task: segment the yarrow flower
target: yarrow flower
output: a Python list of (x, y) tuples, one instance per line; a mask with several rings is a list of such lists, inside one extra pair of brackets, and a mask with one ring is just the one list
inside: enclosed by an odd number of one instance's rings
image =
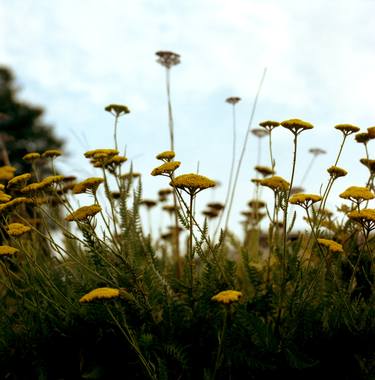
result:
[(1, 204), (0, 205), (0, 212), (10, 208), (15, 207), (21, 204), (29, 204), (33, 203), (32, 199), (24, 197), (18, 197), (8, 202)]
[(171, 186), (182, 189), (191, 195), (193, 195), (204, 189), (216, 186), (216, 182), (204, 176), (192, 173), (188, 174), (181, 175), (173, 179), (170, 183)]
[(152, 176), (165, 175), (169, 176), (172, 173), (180, 166), (181, 162), (177, 161), (171, 161), (163, 164), (158, 167), (154, 168), (151, 173)]
[(238, 103), (241, 99), (240, 97), (228, 97), (226, 100), (227, 103), (234, 105)]
[(76, 222), (89, 220), (99, 212), (102, 210), (100, 206), (96, 204), (93, 204), (93, 205), (81, 207), (67, 216), (66, 216), (65, 220), (69, 222), (73, 221), (77, 221)]
[(0, 248), (0, 257), (10, 256), (13, 255), (19, 251), (19, 250), (13, 247), (6, 245), (1, 245)]
[(271, 131), (275, 128), (281, 125), (280, 124), (280, 123), (276, 121), (268, 120), (267, 120), (260, 123), (259, 122), (259, 126), (263, 127), (264, 128), (269, 132)]
[(22, 186), (31, 178), (31, 174), (29, 173), (24, 173), (26, 174), (22, 174), (15, 177), (8, 181), (7, 188), (15, 187), (16, 186)]
[(360, 158), (360, 162), (369, 169), (370, 173), (375, 173), (375, 160), (373, 159), (362, 158), (361, 160)]
[(151, 209), (151, 208), (156, 206), (157, 205), (157, 201), (149, 199), (144, 199), (140, 201), (140, 204), (145, 206), (149, 209)]
[(332, 178), (336, 179), (340, 177), (346, 176), (348, 172), (344, 169), (336, 166), (332, 166), (328, 168), (327, 171), (330, 175)]
[(375, 126), (367, 128), (367, 131), (369, 132), (367, 132), (370, 138), (371, 139), (375, 139)]
[(115, 149), (94, 149), (96, 150), (91, 150), (84, 153), (84, 156), (87, 158), (92, 158), (96, 159), (104, 157), (107, 158), (117, 155), (118, 155), (119, 151)]
[(40, 158), (40, 153), (34, 152), (30, 152), (32, 153), (29, 153), (23, 156), (22, 158), (24, 161), (31, 162), (36, 160)]
[(11, 196), (7, 194), (0, 190), (0, 203), (4, 203), (9, 202), (12, 198)]
[(265, 177), (274, 174), (275, 172), (272, 168), (264, 166), (257, 165), (256, 167), (255, 165), (255, 170), (259, 173), (263, 175)]
[(207, 204), (207, 208), (208, 207), (211, 209), (219, 211), (223, 210), (225, 207), (222, 203), (218, 202), (211, 202)]
[(125, 105), (115, 104), (111, 104), (105, 107), (105, 111), (109, 112), (114, 115), (114, 116), (119, 117), (126, 114), (130, 113), (130, 112), (129, 108)]
[(360, 129), (359, 127), (349, 124), (339, 124), (334, 127), (334, 128), (341, 131), (344, 135), (345, 136), (347, 136), (354, 133), (358, 132)]
[(100, 184), (104, 182), (104, 178), (94, 177), (90, 177), (79, 183), (75, 184), (72, 190), (73, 194), (79, 194), (86, 193), (95, 195)]
[(320, 195), (299, 193), (300, 194), (295, 194), (289, 199), (289, 203), (298, 205), (306, 209), (310, 207), (313, 204), (322, 200), (322, 198)]
[(356, 203), (359, 203), (363, 201), (368, 200), (375, 198), (374, 194), (372, 192), (369, 188), (365, 187), (362, 187), (352, 186), (348, 188), (342, 193), (339, 196), (344, 199), (348, 199)]
[(309, 152), (315, 156), (321, 155), (322, 154), (326, 154), (326, 151), (320, 148), (312, 148), (308, 150), (310, 151)]
[(371, 138), (370, 137), (368, 133), (364, 132), (359, 132), (361, 133), (357, 133), (354, 138), (355, 138), (356, 142), (360, 143), (367, 144)]
[(265, 186), (270, 188), (274, 191), (288, 191), (290, 184), (286, 180), (279, 176), (273, 176), (260, 180), (259, 183), (263, 186)]
[(211, 300), (221, 303), (226, 304), (231, 304), (235, 302), (238, 302), (241, 297), (242, 297), (242, 293), (240, 291), (232, 290), (226, 290), (220, 292), (211, 298)]
[(170, 69), (172, 66), (177, 65), (180, 63), (180, 55), (176, 53), (169, 51), (158, 51), (155, 53), (158, 57), (157, 62), (168, 69)]
[(344, 252), (343, 249), (342, 245), (330, 239), (318, 238), (317, 240), (320, 245), (324, 246), (330, 250), (332, 252), (336, 253), (340, 253)]
[(30, 231), (31, 229), (30, 227), (26, 226), (21, 223), (10, 223), (12, 224), (8, 224), (6, 228), (7, 233), (11, 236), (16, 237), (20, 236)]
[(347, 214), (349, 218), (350, 219), (358, 223), (359, 223), (369, 232), (374, 229), (375, 229), (375, 209), (362, 209), (364, 210), (356, 211), (358, 210), (352, 211)]
[(261, 138), (266, 136), (270, 133), (267, 130), (259, 128), (255, 128), (251, 130), (252, 134), (259, 138)]
[(162, 152), (156, 156), (156, 159), (164, 161), (171, 161), (175, 156), (175, 152), (171, 151), (165, 151), (163, 152)]
[(97, 288), (91, 291), (80, 298), (79, 302), (82, 303), (89, 303), (97, 300), (104, 299), (111, 299), (116, 298), (120, 296), (120, 290), (118, 289), (106, 287), (101, 287), (103, 288)]
[(281, 126), (289, 130), (296, 135), (300, 133), (304, 130), (312, 129), (313, 125), (305, 121), (298, 119), (290, 119), (282, 122), (281, 121)]
[(8, 181), (12, 179), (16, 170), (17, 169), (11, 166), (5, 165), (7, 166), (4, 166), (0, 167), (0, 180), (4, 180)]
[(49, 149), (51, 150), (47, 150), (43, 153), (42, 153), (41, 157), (46, 158), (53, 158), (58, 157), (62, 155), (62, 152), (60, 150), (54, 149)]

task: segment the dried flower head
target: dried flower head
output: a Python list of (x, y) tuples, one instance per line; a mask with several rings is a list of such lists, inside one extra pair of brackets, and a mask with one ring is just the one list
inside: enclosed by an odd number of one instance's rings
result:
[(1, 245), (0, 248), (0, 257), (10, 256), (13, 255), (19, 251), (19, 250), (13, 247), (6, 245)]
[(171, 186), (182, 189), (191, 195), (197, 194), (200, 191), (215, 186), (216, 182), (204, 176), (193, 173), (181, 175), (173, 179), (170, 183)]
[(370, 137), (368, 133), (364, 132), (359, 132), (361, 133), (356, 133), (355, 138), (356, 142), (360, 143), (367, 144), (371, 138)]
[(31, 229), (30, 227), (26, 226), (21, 223), (10, 223), (12, 224), (8, 224), (6, 228), (7, 233), (11, 236), (16, 237), (20, 236), (30, 231)]
[(300, 119), (290, 119), (288, 120), (281, 122), (281, 126), (289, 130), (293, 133), (297, 135), (298, 134), (305, 130), (312, 129), (313, 125), (307, 122)]
[(347, 136), (357, 132), (361, 129), (360, 128), (356, 126), (349, 124), (339, 124), (334, 127), (334, 128), (341, 131), (345, 136)]
[(311, 148), (310, 150), (309, 148), (309, 153), (314, 154), (312, 155), (316, 156), (323, 154), (326, 154), (326, 151), (320, 148)]
[(156, 62), (169, 69), (173, 66), (178, 65), (180, 62), (180, 55), (176, 53), (169, 51), (158, 51), (154, 54), (156, 54), (158, 58), (157, 58)]
[(93, 204), (93, 205), (81, 207), (67, 216), (66, 216), (65, 220), (70, 222), (73, 221), (77, 221), (77, 222), (81, 221), (92, 220), (90, 219), (103, 209), (97, 204)]
[(234, 105), (238, 103), (241, 99), (240, 97), (228, 97), (225, 101), (230, 104)]
[(271, 131), (275, 128), (281, 125), (280, 124), (280, 123), (276, 121), (268, 120), (259, 123), (259, 127), (260, 126), (264, 128), (268, 131), (270, 132)]
[(290, 195), (298, 194), (301, 193), (302, 193), (306, 190), (303, 187), (299, 186), (294, 186), (296, 187), (292, 187), (290, 191)]
[(223, 210), (225, 208), (224, 204), (223, 204), (219, 202), (211, 202), (207, 204), (207, 208), (208, 206), (209, 208), (214, 210), (219, 211)]
[(40, 158), (40, 154), (36, 152), (32, 152), (27, 154), (22, 157), (23, 160), (28, 162), (32, 162)]
[(163, 152), (162, 152), (156, 156), (156, 159), (164, 161), (171, 161), (175, 156), (175, 152), (173, 151), (165, 151)]
[(375, 160), (373, 159), (362, 158), (361, 160), (360, 158), (360, 162), (369, 169), (370, 173), (373, 174), (375, 173)]
[(120, 290), (118, 289), (106, 287), (101, 287), (103, 288), (98, 288), (91, 291), (80, 298), (79, 302), (82, 303), (88, 303), (101, 299), (109, 299), (118, 298), (120, 295)]
[(363, 201), (368, 200), (375, 198), (374, 194), (372, 192), (369, 188), (365, 187), (362, 187), (352, 186), (348, 188), (342, 193), (339, 196), (344, 199), (348, 199), (356, 203), (359, 203)]
[(344, 169), (336, 166), (331, 166), (331, 167), (327, 169), (327, 171), (330, 175), (331, 177), (335, 179), (341, 177), (346, 176), (348, 172)]
[(260, 128), (255, 128), (251, 130), (252, 134), (259, 138), (262, 138), (268, 135), (269, 135), (269, 134), (268, 130)]
[(105, 107), (105, 111), (109, 112), (116, 117), (119, 117), (124, 115), (130, 113), (130, 112), (129, 108), (125, 105), (115, 104), (111, 104)]
[(253, 209), (255, 209), (257, 210), (265, 207), (266, 205), (266, 203), (260, 200), (254, 199), (256, 200), (251, 200), (248, 202), (248, 206)]
[(146, 206), (147, 209), (150, 209), (156, 206), (157, 205), (157, 201), (149, 199), (144, 199), (140, 201), (140, 204)]
[(158, 167), (154, 168), (151, 173), (152, 176), (164, 175), (168, 176), (171, 174), (180, 166), (181, 162), (177, 161), (169, 161), (171, 162), (166, 162)]
[(50, 149), (52, 150), (47, 150), (43, 153), (42, 153), (41, 157), (46, 158), (54, 158), (58, 157), (62, 155), (62, 152), (60, 150), (54, 149)]
[(7, 188), (15, 187), (20, 186), (24, 186), (29, 179), (31, 178), (31, 174), (29, 173), (24, 173), (26, 174), (22, 174), (15, 177), (8, 181)]
[(90, 177), (79, 183), (75, 184), (72, 190), (74, 194), (81, 194), (85, 193), (95, 195), (100, 184), (104, 182), (104, 178), (94, 177)]
[(327, 248), (332, 252), (336, 253), (340, 253), (344, 252), (343, 249), (342, 245), (332, 240), (328, 239), (318, 238), (317, 240), (319, 244)]
[(274, 176), (260, 180), (260, 185), (268, 187), (272, 189), (272, 190), (276, 192), (281, 191), (285, 192), (289, 190), (290, 184), (286, 180), (279, 176)]
[(298, 193), (300, 194), (295, 194), (289, 199), (289, 203), (298, 205), (306, 209), (310, 207), (313, 204), (322, 200), (322, 196), (315, 194), (310, 194)]
[(202, 211), (202, 215), (203, 215), (209, 219), (213, 219), (217, 217), (218, 217), (219, 214), (218, 211), (217, 211), (213, 209), (207, 209), (209, 210), (204, 210)]
[(173, 191), (169, 188), (164, 188), (166, 189), (161, 189), (158, 191), (158, 195), (161, 197), (164, 197), (172, 193)]
[(367, 128), (367, 131), (369, 132), (367, 132), (370, 138), (371, 139), (375, 139), (375, 126)]
[(226, 304), (231, 304), (234, 302), (238, 302), (242, 296), (242, 294), (240, 291), (232, 290), (226, 290), (220, 292), (211, 298), (211, 300), (221, 303)]
[(271, 168), (270, 167), (257, 165), (256, 167), (255, 165), (255, 170), (259, 173), (265, 177), (270, 175), (275, 174), (275, 171)]

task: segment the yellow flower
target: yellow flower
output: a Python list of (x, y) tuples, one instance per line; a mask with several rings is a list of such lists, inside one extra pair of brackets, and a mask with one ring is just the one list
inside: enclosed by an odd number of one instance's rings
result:
[(355, 138), (356, 142), (360, 143), (367, 144), (370, 139), (370, 137), (368, 133), (364, 132), (360, 133), (357, 133), (354, 138)]
[(12, 197), (9, 195), (0, 190), (0, 203), (5, 203), (10, 201)]
[(41, 157), (46, 158), (54, 158), (62, 155), (62, 152), (59, 150), (55, 149), (51, 149), (44, 152), (41, 156)]
[(331, 166), (331, 167), (327, 169), (327, 171), (330, 175), (332, 177), (335, 179), (341, 177), (345, 176), (347, 175), (347, 171), (345, 169), (335, 166)]
[(4, 184), (0, 184), (0, 189), (1, 191), (5, 190), (5, 185)]
[(61, 175), (53, 175), (45, 178), (40, 182), (44, 183), (47, 186), (64, 181), (65, 177)]
[(320, 195), (312, 194), (308, 194), (298, 193), (300, 194), (295, 194), (289, 199), (289, 203), (298, 205), (306, 209), (312, 205), (313, 204), (322, 200), (322, 198)]
[(79, 302), (82, 303), (89, 303), (96, 300), (101, 299), (111, 299), (116, 298), (120, 296), (120, 290), (118, 289), (111, 288), (107, 287), (103, 287), (101, 288), (97, 288), (91, 291), (80, 298)]
[(94, 216), (99, 212), (102, 210), (100, 206), (96, 204), (93, 204), (93, 205), (81, 207), (67, 216), (66, 216), (65, 220), (70, 222), (73, 221), (83, 221), (88, 220)]
[(371, 127), (367, 128), (367, 129), (370, 139), (374, 139), (375, 137), (375, 126)]
[(364, 165), (369, 169), (370, 173), (375, 173), (375, 160), (373, 159), (362, 158), (361, 160), (360, 158), (360, 162)]
[(240, 97), (228, 97), (226, 100), (227, 103), (234, 105), (238, 103), (241, 99)]
[(332, 240), (328, 239), (319, 238), (317, 239), (319, 243), (319, 244), (324, 246), (330, 250), (331, 252), (335, 252), (340, 253), (344, 252), (343, 249), (342, 245)]
[(292, 133), (297, 134), (298, 134), (304, 130), (312, 129), (313, 125), (305, 121), (298, 119), (291, 119), (281, 122), (281, 126), (282, 126), (287, 129), (289, 129)]
[(40, 154), (36, 152), (32, 152), (30, 153), (29, 153), (23, 156), (22, 158), (24, 161), (31, 162), (40, 158)]
[(24, 187), (20, 190), (23, 193), (33, 193), (37, 192), (42, 189), (43, 189), (48, 186), (48, 184), (42, 181), (40, 182), (38, 182), (30, 184)]
[(211, 300), (221, 303), (226, 304), (230, 304), (234, 302), (238, 302), (241, 297), (242, 297), (242, 293), (240, 291), (232, 290), (226, 290), (220, 292), (211, 298)]
[(31, 177), (31, 174), (29, 173), (24, 173), (26, 174), (22, 174), (15, 177), (8, 181), (7, 188), (10, 188), (14, 186), (21, 186), (25, 184)]
[(30, 227), (26, 226), (21, 223), (12, 223), (8, 225), (7, 226), (7, 233), (11, 236), (17, 237), (22, 235), (30, 231), (31, 229)]
[(339, 124), (334, 127), (334, 128), (341, 131), (345, 136), (347, 136), (354, 133), (358, 132), (360, 129), (359, 127), (349, 124)]
[(365, 229), (369, 231), (373, 229), (375, 229), (375, 209), (364, 209), (360, 211), (352, 211), (347, 214), (349, 218), (350, 219), (355, 221), (361, 224)]
[(268, 187), (275, 191), (288, 191), (290, 185), (286, 180), (279, 176), (274, 176), (260, 180), (260, 185)]
[(371, 190), (366, 187), (362, 187), (352, 186), (348, 188), (342, 193), (339, 196), (344, 199), (348, 199), (354, 202), (359, 203), (365, 200), (369, 200), (375, 198), (375, 197)]
[(153, 169), (151, 173), (152, 176), (165, 175), (163, 174), (169, 175), (172, 173), (180, 166), (181, 162), (177, 161), (169, 161), (171, 162), (166, 162), (158, 167)]
[(262, 122), (258, 125), (264, 128), (270, 132), (271, 131), (275, 128), (281, 125), (280, 124), (280, 123), (276, 121), (268, 120)]
[(119, 151), (115, 149), (94, 149), (96, 150), (91, 150), (84, 153), (84, 156), (87, 158), (96, 158), (103, 157), (103, 156), (108, 158), (113, 156), (118, 155)]
[(156, 206), (157, 202), (153, 200), (148, 199), (144, 199), (139, 202), (141, 203), (139, 204), (144, 205), (149, 209), (155, 206)]
[(0, 180), (10, 180), (14, 177), (14, 173), (16, 170), (17, 169), (11, 166), (3, 166), (1, 167), (0, 168)]
[(195, 194), (204, 189), (216, 186), (216, 182), (204, 176), (192, 173), (188, 174), (181, 175), (173, 179), (169, 184), (174, 187), (179, 188), (187, 192), (191, 195)]
[(9, 256), (13, 255), (18, 252), (18, 249), (15, 248), (7, 245), (1, 245), (0, 248), (0, 257)]
[(251, 200), (248, 202), (248, 206), (253, 209), (260, 209), (265, 207), (266, 205), (266, 203), (260, 200), (258, 200), (254, 199), (256, 200)]
[(125, 180), (129, 180), (133, 178), (137, 178), (141, 177), (141, 174), (137, 172), (129, 172), (127, 173), (126, 173), (120, 176), (121, 179)]
[(273, 169), (265, 166), (261, 166), (257, 165), (259, 166), (255, 166), (255, 170), (259, 173), (263, 175), (265, 177), (271, 175), (275, 173)]
[(211, 202), (207, 204), (207, 208), (208, 207), (214, 210), (219, 211), (223, 210), (225, 207), (222, 203), (218, 202)]
[(155, 53), (158, 57), (157, 62), (168, 69), (172, 68), (171, 67), (180, 63), (180, 55), (176, 53), (169, 51), (159, 51)]
[(130, 112), (129, 108), (125, 105), (115, 104), (111, 104), (105, 107), (105, 111), (112, 113), (113, 115), (117, 117), (130, 113)]
[(171, 151), (164, 151), (156, 156), (156, 159), (165, 161), (169, 161), (173, 159), (175, 156), (175, 152)]
[(104, 182), (104, 178), (95, 177), (91, 177), (79, 183), (75, 184), (72, 190), (74, 194), (78, 194), (87, 193), (95, 195), (100, 184)]
[(0, 212), (1, 212), (9, 208), (17, 206), (21, 204), (32, 203), (34, 202), (30, 199), (25, 197), (18, 197), (20, 198), (16, 198), (8, 202), (1, 204), (0, 205)]

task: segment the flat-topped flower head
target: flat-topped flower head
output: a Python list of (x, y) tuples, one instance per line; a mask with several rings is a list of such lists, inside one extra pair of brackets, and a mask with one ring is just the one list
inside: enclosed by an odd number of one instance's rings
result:
[(8, 181), (12, 179), (17, 168), (7, 165), (5, 166), (0, 167), (0, 180), (3, 180)]
[(322, 200), (321, 196), (316, 194), (312, 194), (298, 193), (300, 194), (295, 194), (289, 199), (289, 203), (298, 205), (306, 209), (312, 205), (313, 204)]
[(65, 220), (69, 222), (74, 221), (78, 222), (83, 221), (89, 221), (98, 213), (102, 210), (100, 206), (97, 204), (93, 204), (93, 205), (81, 207), (67, 216), (66, 216)]
[(45, 184), (47, 186), (51, 186), (53, 184), (59, 183), (63, 182), (65, 177), (62, 175), (50, 175), (52, 176), (45, 177), (41, 182)]
[(346, 136), (350, 135), (359, 131), (360, 131), (360, 128), (351, 124), (339, 124), (334, 127), (334, 128), (340, 131)]
[(170, 150), (162, 152), (156, 156), (156, 159), (164, 161), (171, 161), (175, 156), (175, 152)]
[(370, 139), (375, 139), (375, 126), (367, 128), (367, 132), (369, 136)]
[(193, 173), (181, 175), (173, 179), (170, 183), (171, 186), (182, 189), (191, 195), (195, 194), (204, 189), (210, 188), (216, 186), (216, 182), (204, 176)]
[(271, 131), (275, 128), (281, 125), (280, 124), (280, 123), (276, 121), (268, 120), (262, 122), (260, 122), (259, 125), (260, 126), (264, 128), (268, 131), (270, 132)]
[(368, 200), (375, 198), (375, 196), (369, 188), (365, 187), (362, 187), (352, 186), (348, 188), (345, 191), (339, 195), (341, 198), (350, 200), (356, 203), (359, 203), (363, 201)]
[(0, 248), (0, 257), (12, 256), (13, 255), (20, 251), (19, 250), (13, 247), (6, 245), (1, 245)]
[(31, 229), (30, 227), (26, 226), (21, 223), (10, 223), (12, 224), (8, 224), (6, 228), (6, 232), (11, 236), (16, 237), (18, 237), (30, 231)]
[(207, 209), (209, 210), (203, 210), (202, 212), (202, 216), (203, 214), (206, 218), (210, 219), (213, 219), (217, 217), (218, 217), (219, 213), (219, 212), (213, 209)]
[(42, 153), (41, 157), (46, 158), (54, 158), (58, 157), (62, 155), (62, 151), (55, 149), (49, 149), (51, 150), (47, 150), (43, 153)]
[(20, 191), (24, 194), (35, 193), (37, 193), (49, 186), (48, 185), (46, 182), (40, 181), (42, 182), (36, 182), (23, 187)]
[(248, 202), (248, 206), (253, 209), (255, 209), (257, 210), (265, 207), (266, 205), (266, 203), (265, 202), (260, 200), (254, 199), (255, 200), (251, 200)]
[(344, 253), (342, 245), (330, 239), (318, 238), (317, 240), (319, 244), (327, 248), (328, 248), (329, 251), (336, 253)]
[(289, 130), (294, 134), (298, 134), (305, 130), (312, 129), (313, 127), (314, 126), (310, 123), (296, 118), (295, 119), (291, 119), (281, 122), (281, 126)]
[(350, 219), (362, 225), (368, 232), (374, 229), (375, 229), (375, 209), (362, 209), (364, 210), (357, 211), (357, 210), (349, 212), (347, 215)]
[(94, 149), (96, 150), (91, 150), (84, 153), (84, 156), (87, 158), (92, 158), (96, 159), (104, 157), (106, 158), (110, 158), (111, 157), (119, 154), (119, 151), (116, 149)]
[(363, 158), (359, 160), (361, 161), (360, 162), (369, 169), (370, 173), (373, 174), (375, 173), (375, 159), (371, 159)]
[(172, 214), (176, 212), (179, 208), (174, 206), (175, 205), (165, 205), (161, 208), (165, 211), (172, 215)]
[(236, 97), (232, 96), (234, 97), (228, 97), (225, 101), (230, 104), (234, 105), (238, 103), (241, 99), (240, 97)]
[(279, 176), (273, 176), (260, 180), (260, 184), (263, 186), (269, 187), (270, 188), (274, 191), (278, 192), (280, 191), (285, 192), (289, 190), (290, 184), (286, 180)]
[(327, 169), (327, 171), (330, 175), (331, 177), (335, 179), (341, 177), (345, 176), (349, 173), (344, 169), (336, 166), (331, 166), (331, 167)]
[(117, 104), (109, 104), (109, 105), (105, 107), (105, 111), (109, 112), (115, 116), (118, 117), (122, 116), (126, 114), (130, 113), (130, 112), (129, 108), (125, 105)]
[(301, 193), (302, 193), (306, 190), (303, 187), (299, 186), (293, 186), (290, 191), (290, 195), (298, 194)]
[(169, 51), (158, 51), (154, 54), (156, 54), (158, 58), (157, 58), (156, 62), (169, 69), (173, 66), (177, 65), (181, 62), (180, 59), (180, 55), (176, 53)]
[(0, 204), (0, 213), (7, 210), (17, 206), (21, 204), (31, 204), (33, 203), (32, 199), (24, 197), (17, 197), (19, 198), (15, 198), (8, 202)]
[(0, 203), (4, 203), (9, 202), (12, 198), (13, 197), (0, 190)]
[(321, 154), (326, 154), (326, 151), (320, 148), (311, 148), (310, 150), (309, 148), (309, 153), (313, 154), (314, 156), (323, 155)]
[(173, 193), (173, 192), (170, 188), (166, 188), (164, 189), (160, 189), (158, 192), (159, 197), (164, 197), (168, 196), (168, 195)]
[(242, 296), (242, 294), (240, 291), (232, 290), (226, 290), (220, 292), (211, 298), (211, 300), (224, 304), (231, 304), (235, 302), (238, 302)]
[(275, 171), (271, 168), (270, 167), (257, 165), (256, 167), (255, 165), (255, 170), (259, 173), (265, 177), (270, 175), (275, 174)]
[(251, 130), (251, 133), (255, 136), (259, 138), (262, 138), (270, 134), (269, 133), (267, 130), (260, 128), (255, 128)]
[(214, 210), (220, 211), (224, 209), (225, 208), (224, 204), (223, 204), (219, 202), (211, 202), (207, 204), (207, 207)]
[(85, 193), (95, 195), (100, 184), (104, 182), (104, 179), (99, 177), (92, 177), (85, 179), (85, 180), (74, 185), (72, 192), (75, 194), (81, 194)]
[(157, 201), (149, 199), (144, 199), (140, 201), (140, 204), (146, 206), (147, 209), (150, 209), (156, 206), (157, 205)]
[(80, 298), (79, 302), (82, 303), (89, 303), (98, 300), (107, 300), (117, 298), (120, 296), (120, 290), (115, 288), (105, 287), (101, 287), (103, 288), (97, 288), (91, 291)]
[(169, 176), (171, 174), (180, 166), (181, 162), (177, 161), (169, 161), (171, 162), (166, 162), (158, 167), (154, 168), (151, 173), (152, 176), (156, 176), (161, 175)]
[(32, 152), (30, 153), (29, 153), (23, 156), (22, 159), (27, 162), (32, 162), (40, 158), (40, 153), (36, 152)]
[(22, 186), (24, 186), (29, 179), (31, 178), (31, 174), (29, 173), (25, 173), (15, 177), (8, 181), (7, 188)]
[(125, 173), (120, 176), (121, 179), (126, 180), (131, 180), (135, 178), (139, 178), (141, 177), (141, 173), (137, 172), (127, 172), (129, 173)]
[(368, 133), (366, 132), (359, 132), (361, 133), (356, 133), (356, 135), (354, 137), (356, 142), (360, 143), (367, 144), (370, 140), (371, 139)]

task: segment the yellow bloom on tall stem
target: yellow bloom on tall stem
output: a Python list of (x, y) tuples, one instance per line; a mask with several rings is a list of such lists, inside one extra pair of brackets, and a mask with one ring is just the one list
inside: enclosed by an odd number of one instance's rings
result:
[(94, 204), (90, 206), (85, 206), (81, 207), (67, 216), (66, 216), (65, 220), (70, 222), (72, 221), (76, 221), (76, 222), (89, 220), (98, 213), (102, 210), (100, 206), (96, 204)]
[(19, 250), (13, 247), (6, 245), (1, 245), (0, 248), (0, 257), (11, 256), (18, 252)]
[(176, 188), (179, 188), (191, 195), (196, 194), (202, 190), (205, 189), (216, 186), (216, 182), (204, 176), (192, 173), (188, 174), (181, 175), (173, 179), (170, 183), (170, 185)]
[(345, 135), (343, 136), (347, 136), (357, 132), (360, 131), (360, 128), (351, 124), (339, 124), (334, 127), (334, 128), (340, 131)]
[(166, 162), (158, 167), (154, 168), (151, 173), (152, 176), (156, 176), (161, 175), (169, 176), (180, 166), (181, 162), (179, 161), (169, 161), (171, 162)]
[(350, 200), (356, 203), (361, 203), (362, 201), (369, 200), (375, 198), (375, 196), (369, 188), (365, 187), (362, 187), (352, 186), (348, 188), (345, 191), (339, 195), (341, 198)]
[(99, 177), (92, 177), (85, 179), (85, 180), (74, 185), (72, 192), (75, 194), (79, 194), (86, 193), (95, 195), (100, 184), (104, 182), (104, 179)]
[(318, 238), (317, 240), (320, 245), (324, 246), (330, 250), (332, 252), (336, 253), (340, 253), (344, 252), (343, 249), (342, 245), (330, 239)]
[(10, 223), (12, 224), (8, 224), (6, 228), (7, 233), (11, 236), (16, 237), (20, 236), (30, 231), (31, 229), (30, 227), (26, 226), (21, 223)]
[(236, 302), (238, 302), (242, 296), (242, 294), (240, 291), (232, 290), (226, 290), (220, 292), (211, 298), (211, 300), (224, 304), (230, 304)]
[(164, 161), (171, 161), (175, 156), (175, 152), (170, 150), (167, 150), (162, 152), (156, 156), (156, 159)]
[(313, 204), (322, 200), (322, 196), (315, 194), (310, 194), (298, 193), (300, 194), (295, 194), (289, 199), (289, 203), (298, 205), (306, 209), (312, 205)]
[(103, 287), (101, 288), (97, 288), (91, 291), (80, 298), (79, 302), (82, 303), (89, 303), (98, 300), (102, 300), (102, 299), (106, 300), (110, 299), (117, 298), (120, 296), (120, 290), (118, 289), (107, 287)]

